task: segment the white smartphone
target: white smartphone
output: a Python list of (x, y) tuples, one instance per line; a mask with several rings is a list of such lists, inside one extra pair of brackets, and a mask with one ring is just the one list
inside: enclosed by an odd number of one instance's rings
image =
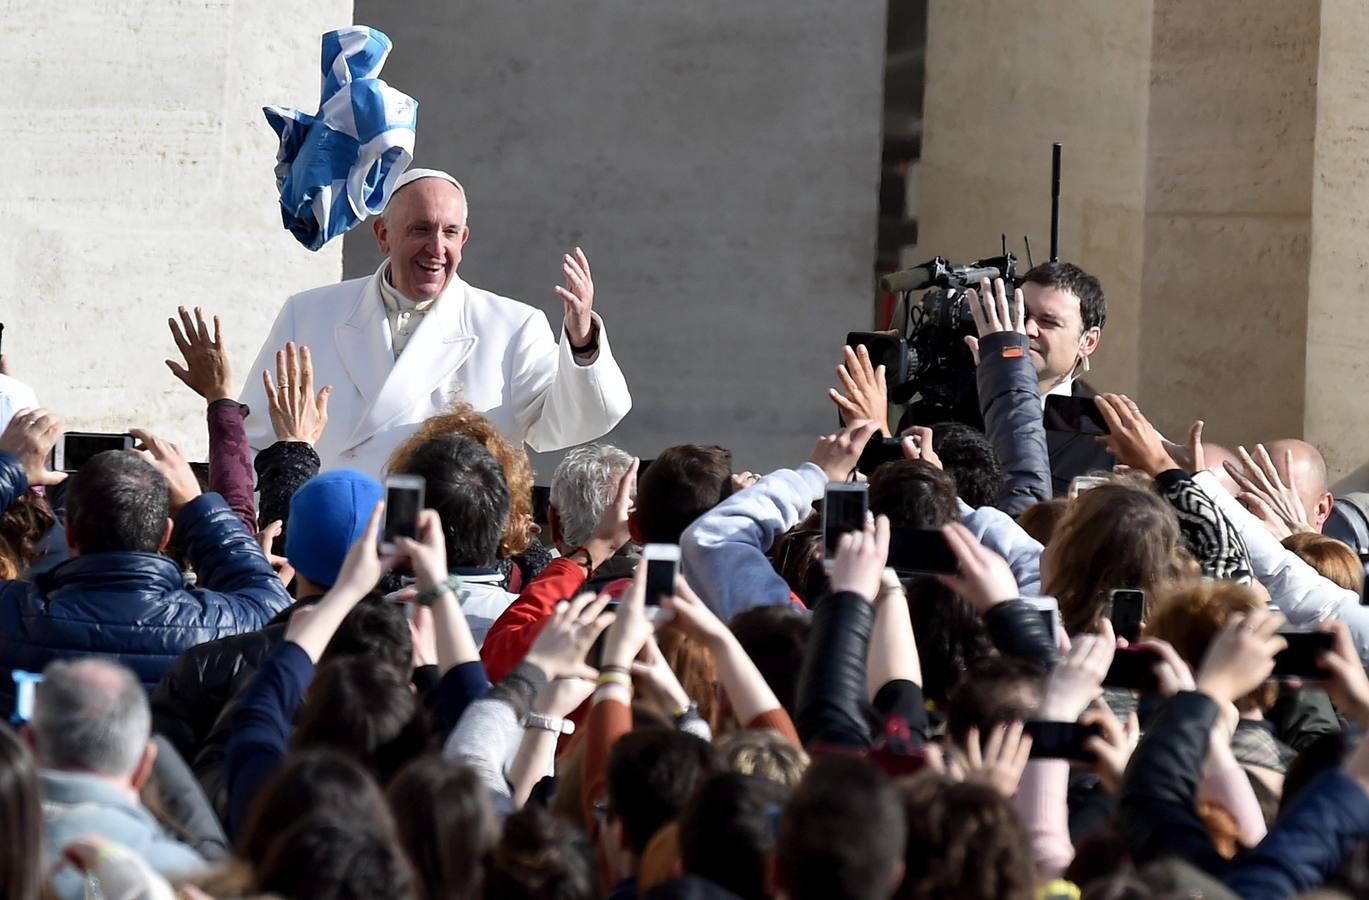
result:
[(824, 565), (830, 567), (835, 558), (838, 541), (843, 534), (864, 529), (868, 513), (868, 485), (863, 483), (829, 482), (826, 488), (823, 504), (823, 531), (824, 535), (823, 554)]
[(131, 434), (68, 432), (53, 447), (51, 465), (54, 470), (73, 473), (79, 470), (84, 463), (97, 454), (111, 450), (130, 450), (134, 445), (134, 439)]
[(647, 567), (645, 600), (648, 616), (652, 621), (656, 621), (670, 614), (661, 608), (663, 598), (674, 595), (676, 579), (679, 573), (680, 557), (680, 549), (678, 545), (649, 543), (644, 546), (642, 557)]
[(1061, 623), (1058, 599), (1048, 597), (1038, 597), (1036, 598), (1023, 598), (1024, 602), (1036, 609), (1053, 642), (1057, 642)]
[(1112, 479), (1107, 476), (1092, 476), (1086, 475), (1074, 478), (1071, 482), (1068, 491), (1068, 499), (1075, 499), (1080, 494), (1103, 484), (1109, 483)]
[(393, 555), (398, 551), (394, 540), (401, 536), (417, 539), (419, 513), (424, 507), (426, 481), (421, 476), (409, 475), (391, 475), (385, 480), (386, 500), (380, 550), (382, 554)]

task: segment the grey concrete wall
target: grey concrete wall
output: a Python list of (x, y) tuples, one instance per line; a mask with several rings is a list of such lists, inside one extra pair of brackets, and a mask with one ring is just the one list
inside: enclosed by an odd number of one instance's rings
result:
[(302, 5), (253, 0), (159, 3), (148, 0), (92, 0), (76, 3), (6, 3), (0, 22), (1, 113), (7, 123), (6, 189), (0, 196), (0, 320), (6, 324), (4, 348), (17, 376), (36, 387), (41, 401), (62, 413), (74, 429), (118, 430), (142, 424), (184, 443), (192, 458), (204, 459), (203, 404), (166, 370), (163, 359), (176, 353), (165, 322), (180, 303), (221, 313), (240, 367), (249, 364), (282, 302), (292, 292), (337, 279), (341, 268), (341, 244), (310, 254), (282, 229), (273, 174), (276, 141), (259, 108), (273, 102), (315, 110), (319, 96), (319, 35), (351, 21), (351, 0), (318, 0)]
[[(416, 164), (449, 169), (469, 188), (472, 234), (460, 272), (470, 283), (540, 306), (559, 325), (562, 307), (553, 292), (562, 251), (580, 244), (592, 261), (599, 309), (634, 395), (634, 409), (610, 439), (646, 457), (675, 442), (716, 442), (732, 448), (739, 467), (757, 468), (794, 463), (808, 454), (816, 434), (836, 421), (826, 394), (845, 332), (871, 326), (885, 15), (885, 0), (634, 3), (618, 0), (480, 2), (359, 0), (354, 21), (383, 29), (396, 43), (385, 76), (420, 100)], [(369, 273), (380, 260), (371, 236), (359, 231), (347, 236), (343, 265), (348, 277)], [(550, 474), (549, 459), (537, 465), (543, 481)]]

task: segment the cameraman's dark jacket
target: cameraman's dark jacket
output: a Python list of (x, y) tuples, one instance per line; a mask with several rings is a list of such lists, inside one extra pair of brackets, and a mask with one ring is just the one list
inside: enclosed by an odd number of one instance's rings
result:
[[(14, 690), (10, 670), (40, 671), (52, 659), (97, 655), (108, 656), (129, 667), (150, 690), (178, 655), (190, 647), (231, 634), (258, 629), (292, 601), (255, 540), (220, 495), (208, 492), (186, 504), (175, 516), (175, 537), (199, 576), (199, 587), (188, 588), (178, 565), (161, 554), (141, 552), (93, 553), (72, 558), (32, 581), (0, 581), (0, 715), (7, 717), (13, 708)], [(22, 465), (15, 456), (0, 451), (0, 512), (29, 487)]]

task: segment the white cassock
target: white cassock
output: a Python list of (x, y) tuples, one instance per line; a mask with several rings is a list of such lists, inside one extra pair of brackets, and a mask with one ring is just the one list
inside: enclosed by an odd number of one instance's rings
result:
[(556, 342), (545, 314), (531, 306), (468, 285), (455, 274), (395, 359), (389, 323), (378, 287), (386, 263), (374, 275), (300, 293), (288, 299), (250, 370), (241, 401), (251, 408), (246, 424), (250, 446), (258, 452), (275, 441), (260, 373), (268, 369), (275, 377), (275, 354), (289, 341), (310, 347), (316, 390), (331, 383), (327, 426), (316, 446), (324, 468), (353, 468), (380, 478), (391, 453), (426, 419), (445, 410), (453, 399), (461, 399), (483, 413), (516, 445), (526, 442), (536, 451), (550, 451), (594, 440), (613, 428), (632, 407), (624, 376), (613, 358), (604, 326), (598, 315), (598, 354), (590, 365), (577, 365), (566, 337)]

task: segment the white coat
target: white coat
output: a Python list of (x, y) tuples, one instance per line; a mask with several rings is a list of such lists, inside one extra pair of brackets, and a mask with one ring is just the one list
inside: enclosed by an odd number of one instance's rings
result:
[(397, 360), (393, 353), (388, 319), (377, 284), (385, 265), (373, 275), (300, 293), (288, 298), (249, 372), (241, 401), (251, 408), (246, 424), (250, 446), (258, 452), (275, 441), (260, 373), (268, 369), (275, 378), (275, 354), (289, 341), (310, 347), (316, 389), (332, 384), (326, 429), (315, 446), (325, 468), (353, 468), (380, 478), (391, 453), (424, 420), (443, 411), (457, 397), (484, 414), (512, 441), (544, 452), (594, 440), (613, 428), (631, 408), (631, 398), (599, 318), (598, 355), (590, 365), (577, 365), (565, 336), (557, 343), (544, 313), (528, 305), (470, 286), (454, 275), (440, 298), (424, 316)]

